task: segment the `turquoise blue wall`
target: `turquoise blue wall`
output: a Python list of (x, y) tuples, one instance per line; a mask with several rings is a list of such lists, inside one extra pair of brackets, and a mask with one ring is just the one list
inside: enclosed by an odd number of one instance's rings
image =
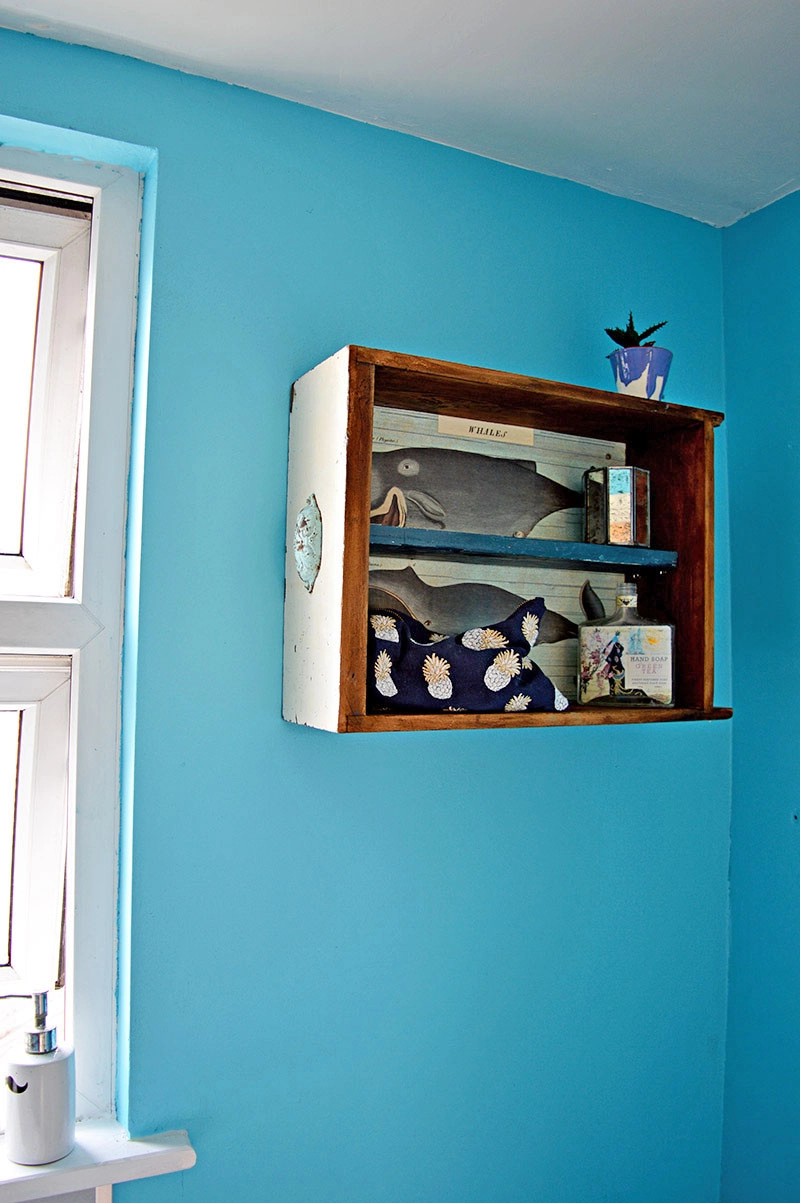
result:
[(732, 227), (725, 235), (726, 324), (731, 478), (733, 625), (736, 705), (732, 837), (732, 946), (730, 976), (730, 1014), (723, 1203), (749, 1203), (760, 1198), (775, 1203), (796, 1203), (800, 1189), (800, 1146), (797, 1140), (797, 1115), (800, 1108), (800, 1031), (796, 1007), (800, 991), (800, 749), (795, 681), (795, 620), (800, 561), (800, 386), (793, 356), (794, 332), (800, 324), (800, 194), (796, 194)]
[[(129, 1125), (137, 1133), (187, 1126), (199, 1155), (194, 1171), (118, 1189), (123, 1203), (234, 1198), (299, 1203), (716, 1203), (719, 1188), (726, 998), (731, 724), (719, 723), (592, 729), (340, 737), (286, 725), (280, 718), (282, 589), (288, 402), (291, 381), (347, 341), (609, 387), (605, 325), (624, 322), (629, 308), (645, 322), (670, 319), (671, 400), (723, 408), (722, 234), (673, 215), (301, 107), (105, 54), (7, 33), (0, 36), (0, 113), (154, 148), (158, 157), (144, 494), (131, 883)], [(721, 703), (729, 699), (725, 434), (720, 485)]]

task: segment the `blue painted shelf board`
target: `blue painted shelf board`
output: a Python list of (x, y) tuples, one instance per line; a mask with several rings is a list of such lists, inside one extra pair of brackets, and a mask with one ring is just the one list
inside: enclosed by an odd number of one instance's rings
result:
[(559, 540), (494, 536), (471, 533), (376, 525), (370, 525), (370, 548), (373, 553), (393, 552), (420, 557), (480, 557), (519, 562), (526, 559), (557, 564), (607, 570), (635, 568), (673, 569), (677, 566), (677, 552), (647, 548), (596, 544)]

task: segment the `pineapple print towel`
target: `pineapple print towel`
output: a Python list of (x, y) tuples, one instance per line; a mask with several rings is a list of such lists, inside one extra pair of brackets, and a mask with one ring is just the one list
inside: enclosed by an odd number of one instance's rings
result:
[(414, 619), (391, 610), (370, 614), (368, 641), (368, 691), (372, 710), (433, 711), (447, 710), (479, 712), (540, 710), (547, 711), (567, 709), (568, 701), (529, 656), (538, 638), (539, 625), (545, 606), (544, 598), (535, 598), (525, 602), (502, 622), (446, 638), (432, 633)]

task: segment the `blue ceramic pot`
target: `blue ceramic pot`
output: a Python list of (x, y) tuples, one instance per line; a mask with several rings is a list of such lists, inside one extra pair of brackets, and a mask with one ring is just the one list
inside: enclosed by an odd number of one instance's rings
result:
[(653, 346), (618, 348), (609, 356), (615, 379), (617, 392), (653, 400), (661, 400), (672, 360), (672, 352), (664, 348)]

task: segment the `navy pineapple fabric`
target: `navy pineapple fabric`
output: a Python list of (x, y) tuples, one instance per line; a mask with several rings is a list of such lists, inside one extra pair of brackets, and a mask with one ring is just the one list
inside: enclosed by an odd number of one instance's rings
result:
[(536, 642), (545, 605), (544, 598), (533, 598), (523, 603), (504, 621), (448, 637), (437, 636), (411, 617), (389, 609), (370, 614), (368, 638), (368, 691), (371, 709), (417, 712), (446, 711), (490, 712), (550, 711), (567, 709), (568, 701), (529, 656)]

